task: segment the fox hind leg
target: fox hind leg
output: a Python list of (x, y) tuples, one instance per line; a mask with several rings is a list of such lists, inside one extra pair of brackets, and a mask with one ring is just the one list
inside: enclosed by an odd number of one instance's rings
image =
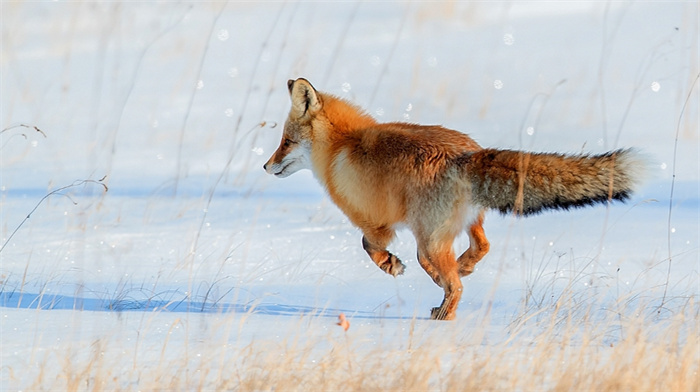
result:
[(394, 230), (382, 227), (381, 228), (370, 230), (363, 230), (364, 234), (362, 240), (363, 247), (370, 257), (381, 270), (395, 277), (404, 273), (405, 266), (398, 257), (397, 257), (385, 249), (394, 236)]
[(484, 212), (481, 212), (475, 222), (470, 226), (468, 234), (469, 234), (470, 243), (469, 247), (458, 259), (460, 277), (467, 276), (473, 272), (476, 264), (478, 262), (488, 253), (490, 246), (483, 229)]
[(455, 318), (458, 305), (461, 298), (463, 289), (458, 270), (458, 266), (453, 252), (450, 248), (449, 251), (445, 251), (431, 257), (430, 259), (436, 267), (439, 272), (441, 286), (444, 291), (444, 298), (440, 306), (431, 309), (431, 318), (437, 320), (451, 320)]
[(419, 243), (419, 260), (421, 264), (438, 286), (443, 288), (445, 295), (443, 300), (440, 306), (431, 309), (431, 318), (437, 320), (451, 320), (455, 318), (458, 304), (462, 294), (462, 285), (459, 274), (459, 267), (452, 248), (452, 240), (436, 244), (431, 244)]
[(439, 273), (433, 265), (431, 261), (427, 258), (425, 254), (418, 251), (417, 258), (421, 266), (425, 271), (432, 279), (437, 286), (442, 287), (442, 283), (441, 282)]

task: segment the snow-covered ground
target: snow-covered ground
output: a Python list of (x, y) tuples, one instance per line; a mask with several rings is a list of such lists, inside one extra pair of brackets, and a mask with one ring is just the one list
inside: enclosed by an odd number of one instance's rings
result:
[[(418, 340), (488, 336), (483, 342), (504, 341), (518, 320), (563, 312), (587, 320), (613, 311), (623, 317), (646, 313), (649, 325), (686, 313), (694, 315), (681, 330), (696, 335), (700, 287), (699, 170), (698, 4), (694, 2), (580, 3), (281, 3), (57, 2), (2, 2), (2, 70), (0, 136), (0, 255), (1, 389), (54, 388), (90, 388), (109, 374), (120, 388), (137, 389), (144, 373), (160, 375), (151, 385), (171, 385), (173, 368), (211, 371), (198, 388), (208, 388), (226, 376), (231, 358), (243, 352), (259, 357), (272, 341), (299, 341), (305, 347), (341, 342), (360, 350), (400, 351)], [(559, 152), (599, 152), (633, 146), (647, 157), (650, 169), (644, 184), (629, 203), (519, 219), (489, 213), (485, 226), (492, 250), (465, 281), (465, 290), (456, 321), (442, 324), (426, 320), (443, 295), (415, 261), (415, 241), (404, 231), (390, 247), (408, 266), (397, 280), (381, 272), (362, 251), (359, 233), (325, 195), (308, 171), (280, 180), (265, 174), (261, 166), (276, 148), (289, 105), (285, 80), (304, 76), (320, 89), (354, 101), (380, 120), (440, 124), (468, 133), (483, 146)], [(624, 337), (622, 321), (605, 335), (605, 344), (616, 344)], [(346, 334), (335, 323), (342, 312), (352, 323)], [(200, 360), (202, 353), (222, 350), (220, 358)], [(468, 246), (466, 235), (456, 243), (461, 250)], [(51, 191), (75, 184), (44, 199)]]

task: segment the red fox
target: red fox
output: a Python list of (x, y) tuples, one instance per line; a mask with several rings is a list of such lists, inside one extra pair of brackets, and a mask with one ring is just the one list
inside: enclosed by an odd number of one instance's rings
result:
[[(631, 149), (618, 150), (599, 155), (563, 155), (482, 148), (466, 134), (439, 126), (427, 126), (398, 122), (380, 123), (358, 107), (340, 98), (317, 91), (307, 80), (301, 78), (287, 83), (291, 99), (291, 107), (279, 146), (264, 166), (267, 173), (283, 178), (301, 169), (310, 169), (334, 202), (363, 233), (362, 246), (379, 268), (393, 276), (403, 274), (405, 265), (386, 249), (394, 237), (397, 226), (409, 227), (416, 239), (418, 263), (444, 292), (443, 304), (431, 310), (431, 319), (453, 320), (462, 292), (461, 278), (472, 273), (476, 265), (490, 249), (482, 225), (485, 211), (491, 209), (523, 216), (534, 214), (546, 209), (566, 209), (619, 200), (626, 201), (637, 183), (643, 163)], [(456, 258), (452, 243), (462, 230), (467, 230), (470, 242), (469, 248)]]

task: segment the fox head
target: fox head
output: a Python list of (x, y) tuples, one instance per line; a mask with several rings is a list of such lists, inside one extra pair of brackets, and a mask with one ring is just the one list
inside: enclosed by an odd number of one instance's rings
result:
[(313, 123), (323, 106), (322, 97), (307, 80), (301, 78), (296, 80), (289, 80), (287, 84), (291, 100), (291, 108), (285, 124), (280, 145), (263, 167), (267, 173), (283, 178), (288, 176), (302, 169), (311, 169), (311, 148), (313, 137)]

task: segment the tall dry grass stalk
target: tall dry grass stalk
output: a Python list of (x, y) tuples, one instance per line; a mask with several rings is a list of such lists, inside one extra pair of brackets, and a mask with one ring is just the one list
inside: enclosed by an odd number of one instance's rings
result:
[[(176, 343), (170, 340), (141, 342), (142, 352), (135, 355), (129, 351), (136, 349), (108, 336), (79, 348), (58, 348), (41, 360), (38, 378), (24, 381), (17, 371), (10, 383), (22, 389), (63, 390), (125, 390), (237, 390), (244, 391), (327, 390), (342, 391), (427, 390), (454, 391), (529, 390), (562, 391), (590, 390), (603, 391), (694, 391), (700, 389), (700, 339), (697, 332), (700, 327), (699, 306), (690, 302), (672, 318), (654, 321), (642, 316), (625, 318), (622, 324), (616, 314), (607, 320), (571, 319), (563, 329), (556, 318), (535, 322), (520, 329), (516, 336), (492, 337), (494, 331), (501, 336), (502, 327), (484, 325), (490, 332), (484, 334), (472, 325), (413, 320), (407, 342), (401, 344), (368, 338), (368, 334), (384, 327), (383, 333), (391, 334), (396, 326), (386, 322), (343, 331), (332, 318), (306, 316), (301, 318), (296, 327), (281, 339), (257, 338), (240, 344), (230, 331), (241, 319), (240, 315), (227, 315), (219, 329), (229, 331), (222, 334), (212, 328), (211, 335)], [(609, 331), (624, 327), (624, 339)], [(324, 336), (308, 332), (327, 328)], [(148, 355), (149, 350), (160, 351), (161, 355)]]

